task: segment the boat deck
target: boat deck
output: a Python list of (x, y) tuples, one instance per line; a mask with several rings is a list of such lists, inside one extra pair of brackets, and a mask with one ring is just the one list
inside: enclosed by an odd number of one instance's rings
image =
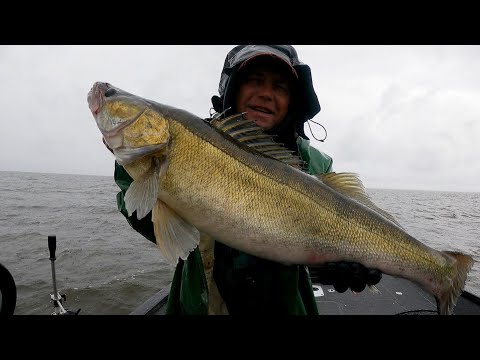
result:
[[(397, 278), (384, 274), (381, 281), (376, 286), (378, 292), (374, 292), (367, 289), (360, 293), (354, 293), (349, 290), (343, 293), (337, 293), (331, 285), (312, 284), (320, 315), (437, 315), (435, 298), (413, 283), (401, 278)], [(133, 311), (129, 315), (164, 315), (169, 289), (165, 287)], [(454, 309), (454, 315), (480, 315), (480, 298), (467, 292), (463, 292)]]

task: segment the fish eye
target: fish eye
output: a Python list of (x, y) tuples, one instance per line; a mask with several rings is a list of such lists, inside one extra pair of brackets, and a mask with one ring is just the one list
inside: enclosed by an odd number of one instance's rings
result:
[(115, 94), (116, 92), (117, 91), (113, 88), (111, 88), (107, 90), (104, 95), (105, 97), (109, 97)]

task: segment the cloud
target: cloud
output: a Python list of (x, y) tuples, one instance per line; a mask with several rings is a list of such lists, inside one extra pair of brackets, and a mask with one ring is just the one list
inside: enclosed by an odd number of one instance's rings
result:
[[(324, 144), (312, 139), (312, 144), (333, 157), (336, 171), (357, 171), (366, 185), (371, 187), (468, 191), (479, 191), (480, 165), (477, 159), (480, 148), (478, 137), (480, 133), (480, 67), (480, 46), (321, 46), (297, 45), (297, 50), (301, 60), (311, 66), (314, 86), (323, 110), (313, 119), (326, 127), (328, 136)], [(182, 108), (201, 117), (208, 117), (211, 105), (210, 98), (217, 93), (220, 74), (226, 54), (234, 45), (198, 46), (0, 46), (0, 104), (1, 114), (0, 170), (106, 175), (113, 176), (113, 156), (103, 147), (100, 134), (86, 103), (86, 95), (95, 81), (106, 81), (132, 93), (166, 104)], [(324, 138), (324, 132), (318, 125), (310, 124), (318, 138)]]

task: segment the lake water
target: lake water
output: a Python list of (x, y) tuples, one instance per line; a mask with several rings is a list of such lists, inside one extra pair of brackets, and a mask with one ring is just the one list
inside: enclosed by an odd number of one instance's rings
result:
[[(53, 292), (52, 274), (48, 248), (48, 235), (56, 235), (57, 239), (55, 269), (58, 291), (67, 296), (64, 306), (71, 310), (81, 309), (80, 314), (117, 315), (128, 314), (160, 289), (169, 286), (175, 269), (163, 260), (155, 245), (133, 230), (116, 207), (116, 195), (119, 189), (111, 176), (100, 176), (7, 172), (0, 172), (0, 261), (12, 274), (17, 286), (17, 302), (15, 314), (51, 314), (54, 309), (49, 297)], [(473, 255), (476, 261), (467, 281), (465, 289), (480, 297), (480, 193), (474, 193), (368, 189), (371, 198), (379, 207), (391, 213), (411, 235), (428, 245), (439, 250), (455, 250)]]

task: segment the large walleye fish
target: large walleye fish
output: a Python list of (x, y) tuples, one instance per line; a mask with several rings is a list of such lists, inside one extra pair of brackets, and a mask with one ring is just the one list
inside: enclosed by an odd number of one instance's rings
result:
[(451, 314), (473, 264), (473, 257), (457, 252), (436, 250), (427, 246), (407, 233), (392, 216), (372, 203), (358, 177), (351, 173), (335, 173), (313, 176), (301, 170), (301, 161), (250, 122), (240, 115), (208, 122), (186, 111), (158, 103), (126, 92), (107, 83), (96, 82), (88, 94), (88, 103), (106, 143), (112, 149), (118, 163), (122, 165), (134, 180), (125, 196), (126, 207), (130, 215), (136, 211), (139, 220), (151, 211), (157, 243), (164, 257), (174, 265), (179, 258), (185, 259), (192, 250), (199, 245), (201, 234), (208, 234), (212, 238), (229, 246), (259, 257), (286, 264), (318, 265), (326, 262), (345, 261), (357, 262), (390, 275), (407, 279), (420, 285), (435, 297), (439, 314)]

